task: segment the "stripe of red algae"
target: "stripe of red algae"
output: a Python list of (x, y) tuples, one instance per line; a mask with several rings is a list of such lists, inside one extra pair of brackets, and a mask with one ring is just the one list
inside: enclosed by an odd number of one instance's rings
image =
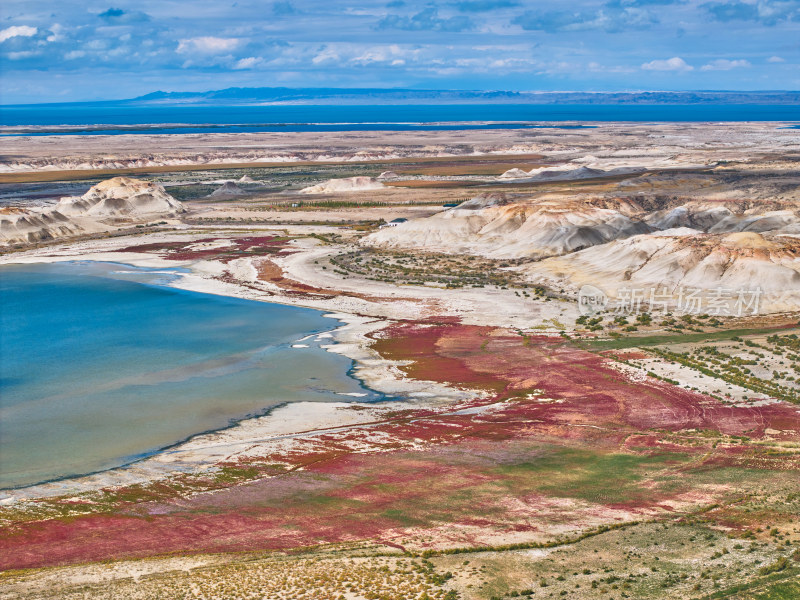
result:
[(539, 389), (544, 397), (559, 403), (547, 406), (547, 413), (552, 420), (572, 424), (630, 428), (635, 430), (662, 429), (676, 431), (686, 429), (713, 429), (725, 434), (763, 437), (766, 429), (800, 432), (800, 411), (785, 403), (748, 407), (729, 405), (711, 397), (664, 382), (654, 381), (634, 382), (614, 368), (614, 363), (605, 357), (579, 348), (560, 337), (544, 336), (525, 337), (495, 328), (455, 324), (400, 323), (379, 331), (373, 348), (387, 358), (415, 361), (403, 369), (410, 377), (501, 392), (506, 396)]
[(477, 340), (479, 347), (483, 336), (490, 328), (438, 322), (421, 322), (395, 324), (372, 334), (374, 341), (371, 347), (388, 360), (411, 361), (411, 364), (400, 367), (406, 374), (414, 379), (444, 383), (456, 386), (499, 392), (506, 388), (509, 382), (502, 376), (486, 372), (482, 373), (470, 368), (461, 357), (445, 355), (437, 345), (444, 339), (461, 339), (467, 351), (472, 351)]
[[(402, 461), (402, 468), (392, 471), (396, 459), (383, 458), (376, 467), (369, 456), (349, 455), (321, 464), (310, 473), (293, 473), (289, 479), (263, 480), (211, 494), (197, 496), (169, 505), (150, 503), (138, 508), (141, 512), (154, 511), (149, 515), (92, 515), (69, 520), (27, 524), (13, 532), (8, 531), (0, 539), (0, 569), (26, 568), (180, 553), (262, 550), (285, 550), (320, 544), (375, 539), (397, 528), (399, 523), (383, 512), (401, 500), (431, 499), (431, 488), (424, 484), (412, 485), (420, 478), (413, 459)], [(425, 478), (434, 479), (438, 491), (468, 489), (476, 483), (476, 475), (465, 476), (462, 468), (425, 462)], [(385, 485), (394, 485), (390, 494), (382, 490)]]
[[(286, 238), (278, 236), (254, 236), (256, 237), (230, 238), (206, 238), (197, 240), (176, 242), (161, 242), (131, 246), (120, 249), (119, 252), (142, 252), (158, 254), (166, 259), (179, 261), (192, 260), (218, 260), (224, 263), (243, 256), (271, 255), (280, 252), (284, 256), (291, 253), (284, 250), (288, 247)], [(233, 242), (233, 244), (215, 248), (193, 248), (193, 246), (215, 242), (221, 240)]]
[(323, 512), (326, 518), (318, 518), (312, 509), (297, 515), (289, 506), (275, 510), (254, 509), (220, 510), (216, 515), (193, 512), (156, 516), (151, 518), (92, 515), (69, 521), (49, 521), (41, 524), (36, 532), (29, 527), (17, 537), (6, 535), (0, 541), (0, 570), (32, 568), (116, 559), (137, 558), (176, 553), (216, 552), (259, 550), (283, 550), (326, 543), (333, 543), (371, 538), (394, 525), (391, 521), (369, 520), (348, 520), (347, 527), (343, 529), (332, 515)]

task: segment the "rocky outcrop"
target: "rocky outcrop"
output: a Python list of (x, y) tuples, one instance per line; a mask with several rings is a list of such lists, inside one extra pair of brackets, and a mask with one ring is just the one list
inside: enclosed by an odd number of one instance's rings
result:
[(84, 196), (62, 198), (54, 207), (36, 209), (7, 208), (0, 211), (0, 243), (7, 245), (32, 243), (90, 233), (109, 231), (125, 225), (143, 222), (157, 218), (173, 217), (184, 211), (182, 204), (170, 196), (161, 185), (125, 177), (116, 177), (93, 186)]
[(26, 210), (9, 207), (0, 209), (0, 244), (7, 245), (33, 243), (87, 233), (103, 231), (105, 228), (101, 226), (92, 227), (92, 223), (79, 219), (69, 218), (56, 210)]
[(794, 201), (704, 200), (682, 201), (676, 198), (587, 196), (555, 193), (533, 196), (484, 193), (438, 214), (377, 231), (360, 240), (363, 245), (380, 248), (474, 255), (497, 259), (517, 259), (520, 269), (531, 281), (555, 289), (576, 293), (583, 284), (595, 285), (615, 298), (623, 288), (656, 289), (678, 295), (681, 287), (705, 290), (761, 290), (768, 310), (796, 310), (800, 308), (800, 208)]
[(646, 221), (656, 229), (666, 229), (676, 227), (690, 227), (712, 233), (739, 232), (753, 232), (800, 233), (800, 207), (793, 203), (758, 202), (754, 203), (734, 202), (693, 201), (673, 208), (654, 212), (647, 216)]
[(209, 197), (215, 198), (226, 197), (234, 197), (247, 194), (247, 191), (243, 189), (236, 183), (231, 181), (227, 181), (211, 193)]
[(563, 166), (535, 168), (527, 172), (518, 168), (511, 169), (503, 173), (499, 178), (513, 180), (518, 183), (546, 181), (570, 181), (642, 173), (646, 169), (638, 167), (623, 167), (606, 170), (585, 166), (575, 167), (571, 165), (561, 165)]
[(381, 189), (384, 187), (382, 183), (374, 178), (363, 176), (338, 179), (331, 179), (323, 183), (301, 189), (298, 193), (307, 194), (315, 194), (338, 193), (355, 192)]
[(67, 216), (94, 217), (100, 219), (117, 218), (133, 220), (158, 216), (172, 216), (184, 210), (182, 204), (169, 195), (161, 185), (126, 177), (115, 177), (95, 185), (81, 197), (64, 198), (56, 205), (55, 210)]
[(493, 258), (542, 258), (571, 252), (617, 239), (652, 231), (651, 227), (629, 215), (621, 206), (611, 208), (546, 196), (538, 199), (514, 199), (497, 193), (481, 195), (446, 211), (424, 219), (418, 219), (390, 229), (383, 229), (364, 238), (363, 244), (376, 247), (414, 249), (448, 253), (465, 253)]
[(742, 291), (763, 293), (763, 308), (769, 310), (797, 310), (800, 305), (800, 238), (792, 236), (746, 232), (711, 234), (685, 228), (679, 228), (651, 234), (639, 235), (590, 248), (562, 257), (549, 258), (520, 268), (531, 280), (575, 292), (582, 286), (588, 284), (599, 288), (612, 298), (620, 298), (629, 290), (643, 290), (645, 300), (651, 290), (669, 295), (673, 302), (677, 302), (682, 290), (701, 290), (709, 296), (725, 294), (728, 298)]

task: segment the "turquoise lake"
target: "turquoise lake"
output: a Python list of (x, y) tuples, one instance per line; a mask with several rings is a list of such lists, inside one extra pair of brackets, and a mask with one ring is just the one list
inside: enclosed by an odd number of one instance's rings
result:
[[(314, 310), (183, 291), (163, 285), (180, 274), (107, 263), (60, 263), (56, 264), (0, 266), (0, 488), (18, 487), (120, 466), (199, 433), (222, 428), (286, 402), (307, 401), (379, 400), (378, 396), (348, 374), (353, 362), (343, 356), (323, 350), (315, 336), (340, 324)], [(308, 348), (291, 347), (307, 336), (301, 343)]]

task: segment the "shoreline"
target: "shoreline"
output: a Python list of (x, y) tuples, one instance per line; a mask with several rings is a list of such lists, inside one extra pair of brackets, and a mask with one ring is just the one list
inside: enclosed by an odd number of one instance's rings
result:
[[(214, 289), (190, 267), (178, 266), (188, 271), (175, 273), (169, 282), (154, 284), (141, 282), (142, 285), (152, 285), (246, 300), (301, 307), (319, 311), (321, 316), (339, 321), (332, 329), (312, 333), (290, 343), (297, 343), (312, 337), (319, 341), (330, 339), (332, 343), (319, 345), (323, 350), (343, 355), (353, 361), (346, 375), (357, 381), (360, 387), (380, 394), (382, 399), (366, 402), (353, 400), (338, 402), (285, 401), (260, 413), (233, 420), (225, 427), (199, 432), (117, 466), (83, 474), (70, 475), (29, 485), (0, 489), (0, 506), (8, 506), (29, 500), (71, 494), (79, 494), (128, 485), (153, 483), (180, 474), (206, 472), (233, 455), (242, 456), (244, 449), (253, 444), (278, 442), (288, 439), (319, 435), (332, 429), (357, 426), (376, 419), (375, 412), (410, 408), (431, 402), (436, 395), (444, 396), (447, 400), (463, 399), (464, 394), (441, 385), (425, 384), (405, 379), (394, 362), (382, 358), (369, 348), (369, 334), (388, 325), (390, 321), (341, 312), (332, 312), (279, 297), (256, 297), (242, 286), (224, 282)], [(4, 260), (0, 256), (0, 265), (29, 264), (50, 264), (58, 262), (102, 262), (135, 268), (152, 269), (166, 268), (169, 263), (164, 259), (131, 260), (127, 262), (73, 257), (35, 257), (31, 260)], [(304, 419), (308, 426), (291, 432), (281, 429), (282, 423), (289, 422), (299, 426)], [(424, 393), (422, 388), (439, 388), (436, 393)], [(187, 281), (193, 275), (200, 281)]]

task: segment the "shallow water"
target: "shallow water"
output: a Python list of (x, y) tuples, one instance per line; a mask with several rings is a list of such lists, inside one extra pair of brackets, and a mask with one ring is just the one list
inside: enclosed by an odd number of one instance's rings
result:
[[(12, 265), (0, 269), (0, 488), (15, 487), (118, 466), (204, 431), (222, 428), (249, 415), (260, 414), (281, 403), (299, 401), (336, 401), (359, 399), (370, 401), (379, 397), (347, 374), (353, 363), (348, 358), (323, 350), (315, 334), (337, 327), (338, 323), (318, 311), (177, 290), (163, 285), (179, 274), (104, 263), (65, 263), (46, 265)], [(291, 347), (305, 336), (307, 348)]]

